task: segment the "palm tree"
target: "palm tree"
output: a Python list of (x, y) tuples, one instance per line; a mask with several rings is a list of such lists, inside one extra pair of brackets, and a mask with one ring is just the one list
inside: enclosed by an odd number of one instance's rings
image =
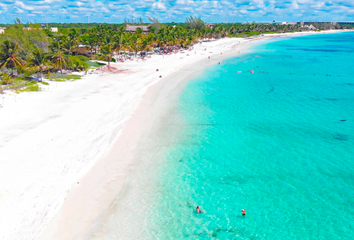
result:
[(60, 50), (56, 52), (51, 56), (51, 58), (53, 63), (56, 68), (62, 73), (62, 69), (67, 67), (68, 65), (68, 59)]
[(133, 42), (133, 37), (131, 33), (125, 33), (123, 36), (121, 44), (121, 50), (128, 51), (134, 51)]
[(12, 76), (14, 68), (21, 67), (22, 67), (22, 61), (24, 61), (20, 59), (18, 55), (18, 45), (8, 40), (4, 41), (0, 49), (0, 69), (3, 69), (4, 67), (11, 68), (12, 70)]
[(87, 73), (89, 66), (87, 62), (86, 64), (86, 57), (82, 56), (68, 56), (68, 59), (71, 61), (68, 61), (68, 67), (74, 69), (76, 71), (85, 71)]
[(59, 42), (52, 42), (49, 47), (51, 52), (56, 52), (61, 50), (61, 46)]
[(141, 50), (144, 51), (152, 50), (152, 47), (153, 43), (147, 39), (146, 38), (142, 40), (142, 43)]
[(97, 36), (91, 34), (87, 36), (86, 37), (83, 41), (83, 42), (87, 47), (87, 48), (91, 53), (91, 55), (94, 51), (96, 54), (96, 50), (95, 48), (97, 45), (98, 39), (97, 41)]
[(112, 46), (110, 45), (105, 45), (107, 46), (103, 46), (101, 50), (101, 53), (107, 58), (108, 62), (108, 68), (110, 68), (110, 63), (113, 57), (113, 53)]
[(68, 54), (73, 54), (74, 50), (75, 51), (77, 45), (75, 41), (76, 40), (74, 40), (70, 38), (66, 38), (62, 43), (62, 50), (66, 51), (64, 52)]
[(139, 34), (137, 33), (133, 35), (132, 40), (132, 48), (133, 48), (135, 52), (135, 57), (139, 51), (140, 51), (142, 46), (143, 46), (143, 43), (142, 34)]
[(113, 48), (115, 52), (119, 55), (120, 51), (125, 48), (126, 43), (126, 39), (124, 35), (125, 34), (115, 35), (115, 40), (113, 44)]
[(42, 82), (43, 79), (43, 75), (42, 77), (43, 70), (47, 67), (46, 62), (47, 64), (47, 57), (45, 53), (39, 50), (35, 50), (37, 51), (33, 52), (32, 57), (29, 62), (32, 67), (40, 72), (40, 76)]

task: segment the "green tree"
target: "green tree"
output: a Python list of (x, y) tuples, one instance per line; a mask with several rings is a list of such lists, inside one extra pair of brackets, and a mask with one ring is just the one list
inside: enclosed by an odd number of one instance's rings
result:
[(14, 73), (14, 68), (22, 67), (22, 62), (21, 58), (18, 57), (18, 53), (19, 49), (17, 44), (7, 40), (2, 43), (0, 50), (0, 69), (7, 68), (13, 69), (12, 70), (12, 76)]
[(102, 47), (101, 52), (106, 58), (108, 62), (108, 68), (110, 68), (110, 62), (112, 61), (113, 55), (113, 50), (111, 45), (107, 45)]
[(85, 61), (89, 60), (84, 56), (77, 55), (79, 56), (69, 56), (70, 61), (68, 61), (69, 67), (77, 71), (83, 71), (87, 72), (89, 68), (89, 66), (87, 62)]
[(204, 28), (205, 28), (205, 24), (201, 19), (196, 17), (191, 16), (188, 18), (186, 18), (185, 27), (186, 25), (187, 29), (195, 29), (200, 30)]
[(39, 71), (40, 75), (41, 81), (43, 80), (43, 75), (42, 75), (44, 70), (48, 67), (47, 55), (43, 52), (39, 50), (38, 50), (34, 52), (33, 52), (32, 56), (29, 62), (30, 66), (31, 69), (35, 69), (33, 70)]
[(65, 69), (68, 65), (69, 60), (68, 58), (63, 52), (59, 51), (52, 54), (51, 59), (54, 65), (54, 67), (62, 73), (63, 68)]
[(49, 39), (45, 32), (41, 28), (40, 24), (32, 24), (30, 23), (26, 25), (23, 24), (20, 19), (16, 19), (15, 24), (8, 26), (4, 34), (0, 34), (0, 39), (4, 40), (8, 40), (17, 44), (19, 48), (18, 51), (18, 56), (27, 61), (27, 57), (31, 55), (33, 51), (37, 49), (41, 49), (47, 52), (49, 44)]
[(1, 73), (2, 79), (2, 84), (4, 85), (8, 85), (12, 84), (12, 77), (6, 73)]

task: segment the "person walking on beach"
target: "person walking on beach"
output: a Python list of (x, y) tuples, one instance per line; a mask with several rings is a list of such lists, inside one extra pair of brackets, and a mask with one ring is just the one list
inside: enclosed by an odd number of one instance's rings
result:
[(246, 214), (246, 210), (244, 209), (242, 209), (242, 215), (245, 216)]
[(197, 213), (203, 213), (202, 208), (201, 210), (200, 206), (197, 206), (196, 209)]

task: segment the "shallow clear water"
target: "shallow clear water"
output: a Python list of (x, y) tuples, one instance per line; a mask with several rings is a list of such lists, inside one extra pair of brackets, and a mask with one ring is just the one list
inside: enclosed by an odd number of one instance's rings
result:
[[(175, 239), (191, 238), (206, 239), (354, 239), (354, 34), (349, 32), (340, 34), (305, 36), (278, 41), (272, 41), (258, 47), (252, 54), (228, 60), (204, 72), (202, 76), (189, 82), (180, 99), (178, 107), (186, 122), (181, 128), (186, 134), (168, 153), (166, 160), (170, 162), (163, 169), (160, 180), (159, 197), (150, 214), (144, 238)], [(194, 212), (196, 205), (200, 205), (206, 212), (198, 215)], [(247, 209), (247, 216), (241, 216), (242, 208)]]
[[(210, 68), (188, 83), (159, 125), (158, 133), (148, 138), (150, 149), (140, 149), (141, 157), (124, 193), (118, 200), (107, 223), (102, 224), (102, 235), (97, 234), (97, 239), (334, 239), (354, 239), (354, 32), (289, 38), (267, 42), (254, 49), (253, 53), (230, 59)], [(195, 208), (198, 204), (204, 210), (204, 214), (195, 214)], [(244, 207), (248, 214), (243, 217), (240, 212)]]

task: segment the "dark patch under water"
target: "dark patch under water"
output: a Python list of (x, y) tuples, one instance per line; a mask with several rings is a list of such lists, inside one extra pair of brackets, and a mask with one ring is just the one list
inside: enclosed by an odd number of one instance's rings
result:
[(348, 141), (349, 140), (349, 136), (345, 134), (341, 134), (337, 133), (333, 136), (334, 139), (342, 141)]
[(218, 232), (219, 234), (219, 235), (223, 233), (235, 235), (236, 234), (237, 236), (237, 229), (230, 229), (218, 228), (214, 230), (212, 230), (209, 232), (204, 232), (193, 234), (185, 234), (185, 237), (190, 238), (188, 237), (196, 238), (194, 237), (207, 236), (213, 238), (219, 239), (218, 236)]
[(339, 101), (339, 99), (337, 98), (325, 98), (326, 100), (331, 101)]
[(274, 91), (274, 87), (272, 85), (271, 88), (267, 93), (272, 93)]

